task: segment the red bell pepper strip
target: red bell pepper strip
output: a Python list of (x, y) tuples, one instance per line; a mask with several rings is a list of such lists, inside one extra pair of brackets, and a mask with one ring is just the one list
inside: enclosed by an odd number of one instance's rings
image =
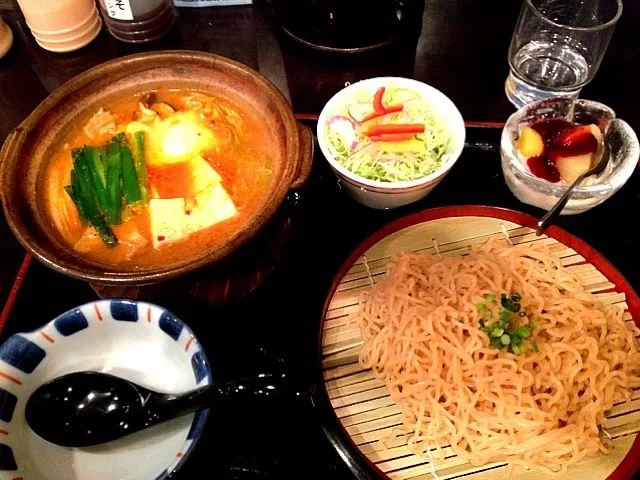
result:
[(376, 112), (382, 112), (385, 110), (383, 105), (382, 103), (382, 99), (385, 91), (385, 87), (380, 87), (376, 92), (374, 96), (373, 104), (375, 113)]
[(395, 105), (384, 107), (385, 109), (385, 114), (394, 113), (399, 112), (403, 110), (403, 104), (398, 104), (396, 105)]
[(385, 92), (385, 87), (380, 87), (375, 93), (373, 102), (374, 112), (371, 113), (363, 118), (360, 123), (391, 113), (399, 112), (403, 110), (403, 104), (392, 105), (385, 107), (382, 102), (383, 96)]
[(388, 134), (412, 134), (423, 133), (425, 130), (425, 124), (379, 124), (371, 126), (366, 135), (370, 137), (373, 136), (378, 136)]
[(378, 112), (374, 111), (363, 118), (359, 123), (363, 123), (369, 120), (383, 116), (388, 114), (400, 112), (404, 109), (402, 104), (397, 104), (399, 105), (394, 105), (389, 107), (385, 107), (385, 111)]

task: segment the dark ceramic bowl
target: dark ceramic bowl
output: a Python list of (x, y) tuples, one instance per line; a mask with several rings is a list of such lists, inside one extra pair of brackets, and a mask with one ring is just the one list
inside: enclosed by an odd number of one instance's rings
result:
[[(313, 155), (313, 137), (310, 129), (297, 122), (287, 101), (275, 86), (264, 77), (247, 66), (213, 54), (185, 51), (168, 51), (139, 54), (114, 60), (87, 71), (63, 85), (42, 102), (27, 119), (10, 134), (0, 152), (0, 191), (8, 224), (22, 245), (41, 262), (59, 272), (80, 279), (102, 284), (143, 285), (179, 276), (223, 259), (262, 229), (277, 210), (290, 190), (298, 188), (308, 179)], [(48, 217), (42, 191), (48, 159), (59, 146), (79, 118), (118, 98), (161, 87), (188, 88), (210, 91), (240, 100), (264, 121), (268, 133), (274, 140), (274, 167), (270, 185), (258, 207), (222, 245), (172, 264), (132, 269), (112, 268), (80, 256), (62, 238)]]

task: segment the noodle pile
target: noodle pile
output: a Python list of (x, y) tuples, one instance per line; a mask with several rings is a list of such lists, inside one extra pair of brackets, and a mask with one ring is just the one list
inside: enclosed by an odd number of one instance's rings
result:
[[(384, 279), (361, 296), (359, 312), (355, 314), (364, 342), (359, 361), (385, 382), (392, 398), (402, 407), (404, 432), (409, 434), (408, 446), (411, 451), (437, 460), (444, 458), (442, 448), (449, 445), (455, 453), (476, 465), (497, 461), (556, 472), (563, 471), (586, 455), (610, 450), (602, 429), (606, 412), (616, 402), (630, 399), (632, 389), (640, 386), (640, 352), (632, 322), (624, 322), (621, 309), (598, 303), (594, 296), (586, 292), (577, 277), (543, 246), (510, 246), (497, 239), (492, 239), (467, 255), (442, 258), (421, 254), (403, 254), (395, 256)], [(479, 304), (494, 296), (521, 294), (521, 305), (528, 319), (536, 319), (529, 341), (536, 343), (536, 351), (529, 347), (519, 355), (489, 347), (489, 338), (478, 324), (482, 314)], [(486, 304), (498, 316), (500, 305), (499, 301)]]

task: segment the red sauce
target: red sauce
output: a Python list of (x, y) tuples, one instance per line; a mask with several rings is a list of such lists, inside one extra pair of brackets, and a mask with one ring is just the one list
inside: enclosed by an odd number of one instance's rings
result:
[(564, 119), (546, 119), (535, 122), (531, 127), (531, 128), (540, 134), (546, 146), (550, 146), (554, 139), (562, 132), (570, 128), (574, 127), (574, 124)]
[(544, 151), (541, 155), (527, 159), (527, 165), (533, 175), (553, 183), (559, 182), (561, 177), (556, 165), (556, 160), (561, 157), (569, 157), (592, 153), (596, 152), (599, 146), (596, 138), (591, 132), (589, 126), (580, 126), (563, 119), (543, 119), (532, 124), (531, 128), (540, 134), (545, 146)]
[(543, 155), (532, 157), (527, 160), (527, 164), (530, 170), (533, 175), (553, 183), (558, 183), (561, 179), (560, 175), (554, 164), (550, 162), (547, 156), (544, 153)]

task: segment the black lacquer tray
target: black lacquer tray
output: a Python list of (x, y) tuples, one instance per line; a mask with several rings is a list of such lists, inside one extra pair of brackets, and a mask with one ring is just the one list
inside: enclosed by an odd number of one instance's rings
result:
[[(318, 335), (323, 306), (334, 277), (350, 253), (364, 240), (383, 226), (405, 215), (436, 207), (455, 205), (483, 205), (509, 208), (540, 217), (542, 212), (515, 199), (504, 182), (500, 166), (499, 143), (502, 126), (495, 124), (467, 124), (467, 147), (449, 175), (427, 198), (415, 204), (391, 211), (372, 210), (358, 204), (344, 194), (318, 148), (311, 177), (304, 189), (289, 198), (283, 213), (290, 223), (286, 245), (275, 266), (257, 289), (237, 301), (223, 306), (195, 298), (185, 302), (179, 296), (171, 297), (163, 305), (184, 320), (194, 331), (207, 353), (215, 380), (231, 380), (262, 372), (295, 372), (313, 381), (317, 375)], [(341, 447), (341, 431), (331, 409), (317, 408), (306, 398), (287, 399), (262, 397), (227, 399), (214, 406), (203, 435), (193, 454), (175, 479), (202, 478), (199, 473), (207, 471), (207, 478), (235, 479), (288, 478), (317, 478), (350, 479), (353, 475), (344, 460), (367, 479), (366, 465), (359, 464), (356, 456), (344, 451), (337, 453), (333, 446)], [(1, 318), (1, 341), (16, 332), (32, 330), (70, 308), (98, 298), (88, 284), (62, 276), (29, 259), (13, 241), (4, 220), (0, 218), (0, 233), (4, 239), (5, 270), (12, 271), (13, 283), (8, 279), (0, 284), (0, 299), (5, 305)], [(587, 242), (617, 267), (636, 290), (640, 287), (640, 239), (627, 227), (632, 219), (631, 214), (640, 208), (640, 174), (636, 172), (627, 184), (612, 199), (584, 214), (560, 219), (558, 225)], [(315, 117), (301, 115), (302, 120), (315, 129)]]

